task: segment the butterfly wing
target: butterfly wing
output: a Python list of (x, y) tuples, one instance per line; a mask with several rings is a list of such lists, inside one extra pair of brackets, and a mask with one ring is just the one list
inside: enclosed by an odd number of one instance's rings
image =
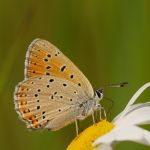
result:
[(78, 68), (57, 48), (46, 40), (39, 39), (35, 39), (30, 45), (26, 56), (25, 71), (25, 76), (26, 78), (35, 77), (43, 75), (49, 75), (65, 79), (70, 81), (83, 88), (89, 97), (93, 97), (94, 94), (93, 89), (89, 81), (88, 80)]
[(33, 129), (46, 128), (53, 130), (56, 130), (61, 128), (74, 121), (80, 113), (78, 109), (76, 109), (76, 103), (77, 105), (79, 98), (81, 102), (83, 100), (84, 100), (88, 98), (86, 94), (82, 89), (82, 88), (68, 80), (59, 78), (58, 77), (50, 76), (43, 75), (43, 76), (29, 78), (22, 82), (16, 87), (14, 100), (15, 98), (15, 107), (19, 115), (28, 125), (28, 127)]

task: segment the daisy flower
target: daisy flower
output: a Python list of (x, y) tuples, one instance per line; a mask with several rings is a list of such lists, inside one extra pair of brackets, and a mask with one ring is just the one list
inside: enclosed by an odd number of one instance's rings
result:
[(150, 87), (150, 82), (142, 86), (133, 96), (129, 101), (127, 105), (124, 110), (113, 119), (111, 123), (106, 120), (102, 120), (99, 122), (91, 126), (86, 129), (73, 140), (68, 147), (67, 150), (112, 150), (113, 148), (114, 143), (120, 142), (123, 141), (131, 141), (150, 146), (150, 132), (138, 126), (139, 125), (150, 124), (150, 100), (149, 102), (134, 104), (137, 99), (143, 92), (145, 90), (149, 87)]

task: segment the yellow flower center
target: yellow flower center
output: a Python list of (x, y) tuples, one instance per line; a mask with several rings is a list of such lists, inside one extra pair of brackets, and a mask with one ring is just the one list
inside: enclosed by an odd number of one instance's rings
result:
[(98, 138), (99, 137), (105, 134), (111, 130), (114, 126), (113, 124), (105, 120), (103, 120), (99, 122), (95, 124), (94, 124), (86, 129), (75, 138), (70, 144), (67, 148), (67, 150), (94, 150), (94, 148), (92, 146), (92, 142)]

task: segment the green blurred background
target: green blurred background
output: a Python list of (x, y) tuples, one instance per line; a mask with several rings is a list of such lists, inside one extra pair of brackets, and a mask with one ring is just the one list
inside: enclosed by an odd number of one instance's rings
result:
[[(13, 96), (13, 92), (16, 84), (24, 78), (24, 64), (26, 51), (28, 46), (32, 40), (38, 37), (49, 40), (61, 50), (79, 67), (92, 83), (93, 87), (97, 88), (103, 85), (125, 81), (129, 82), (128, 88), (114, 89), (110, 88), (105, 90), (105, 96), (113, 99), (115, 105), (111, 109), (108, 115), (108, 119), (110, 120), (123, 109), (135, 91), (142, 85), (150, 80), (150, 0), (63, 0), (45, 0), (41, 1), (35, 0), (25, 0), (27, 1), (17, 0), (12, 1), (8, 0), (4, 1), (0, 0), (0, 150), (7, 150), (11, 149), (20, 150), (39, 150), (43, 149), (64, 150), (75, 135), (75, 129), (74, 124), (70, 125), (65, 128), (55, 132), (41, 131), (43, 132), (33, 132), (28, 130), (23, 122), (20, 121), (14, 109)], [(148, 150), (148, 147), (130, 142), (122, 142), (116, 146), (117, 150), (133, 149), (140, 150)], [(81, 122), (80, 123), (80, 130), (82, 130), (93, 123), (90, 116), (89, 118)], [(146, 90), (144, 95), (140, 97), (139, 101), (144, 101), (149, 100), (150, 90)], [(104, 104), (107, 110), (109, 110), (111, 103), (104, 100)]]

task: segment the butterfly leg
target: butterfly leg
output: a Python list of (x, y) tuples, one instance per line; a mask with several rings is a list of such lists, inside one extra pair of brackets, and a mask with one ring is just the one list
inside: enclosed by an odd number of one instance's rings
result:
[(97, 123), (96, 122), (95, 120), (94, 111), (92, 111), (92, 116), (93, 124)]
[[(102, 115), (104, 115), (104, 118), (107, 119), (106, 111), (105, 111), (104, 107), (100, 107), (99, 112), (100, 120), (104, 119), (102, 117)], [(103, 114), (102, 112), (103, 110)]]
[(79, 130), (77, 120), (76, 118), (75, 123), (76, 131), (76, 135), (77, 137), (79, 133), (78, 130)]

